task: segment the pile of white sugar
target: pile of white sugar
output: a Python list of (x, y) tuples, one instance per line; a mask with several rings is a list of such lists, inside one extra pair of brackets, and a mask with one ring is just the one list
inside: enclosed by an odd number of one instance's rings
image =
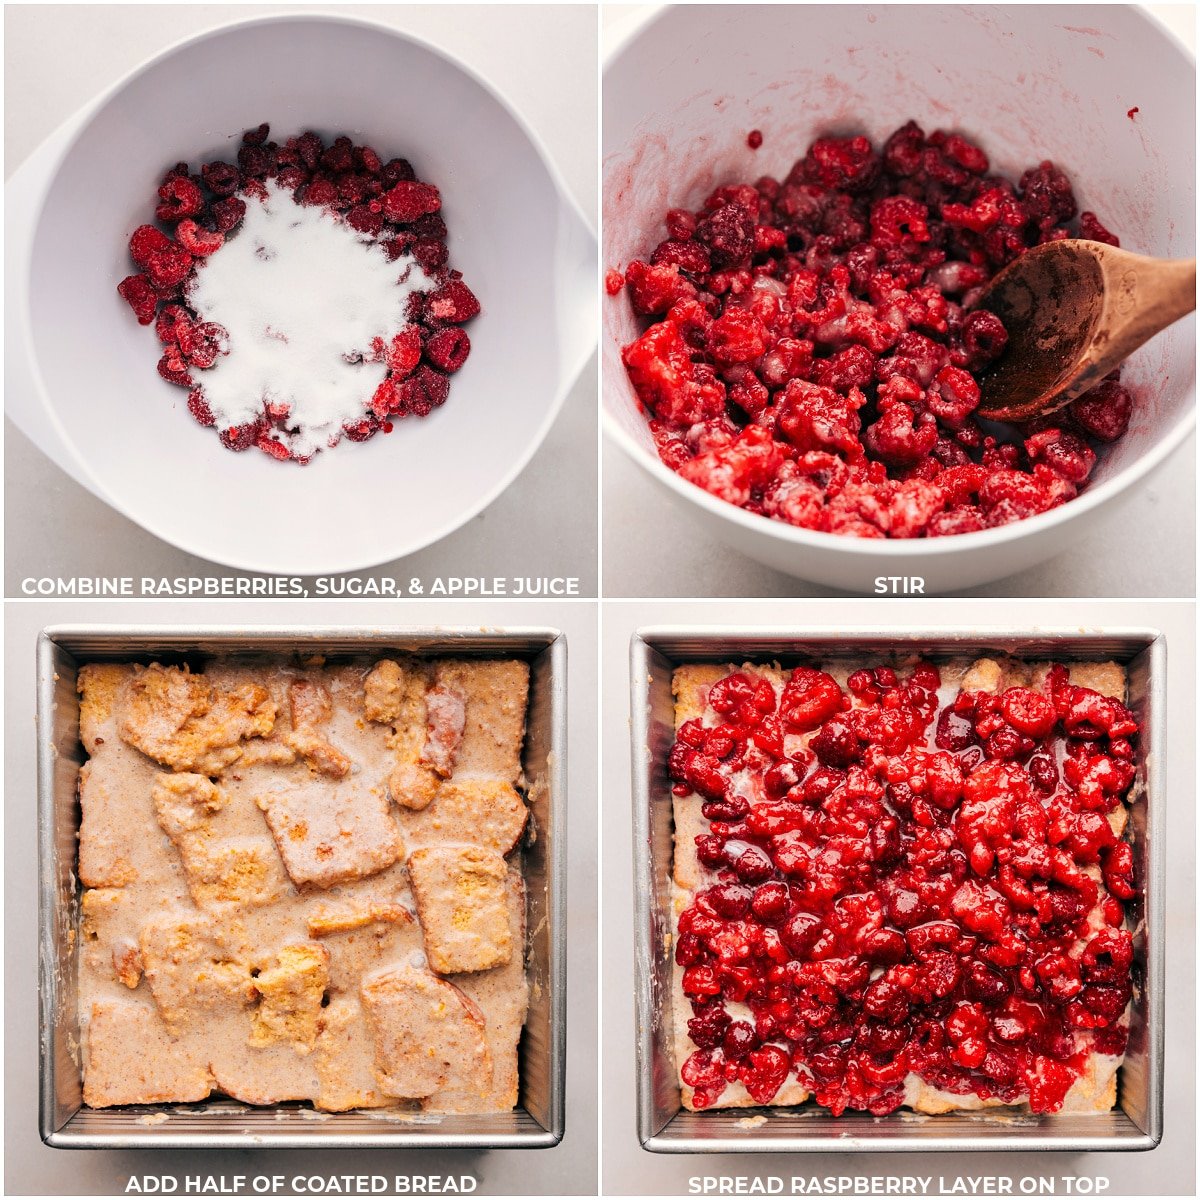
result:
[(369, 352), (376, 337), (387, 341), (404, 327), (408, 297), (435, 286), (410, 255), (390, 261), (382, 245), (320, 206), (299, 206), (289, 191), (270, 180), (265, 201), (248, 196), (244, 223), (215, 254), (200, 262), (186, 297), (201, 320), (215, 322), (227, 329), (229, 353), (198, 376), (207, 403), (221, 430), (255, 421), (267, 406), (288, 408), (287, 434), (277, 435), (298, 457), (306, 457), (339, 439), (343, 424), (360, 421), (387, 370), (386, 364), (352, 361)]

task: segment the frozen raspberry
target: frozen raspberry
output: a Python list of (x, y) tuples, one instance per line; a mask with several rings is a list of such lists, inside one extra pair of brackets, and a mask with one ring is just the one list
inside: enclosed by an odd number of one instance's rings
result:
[(183, 217), (193, 216), (201, 212), (203, 207), (203, 196), (200, 188), (190, 177), (178, 177), (167, 180), (157, 191), (161, 202), (156, 209), (156, 218), (164, 223), (176, 221)]
[(224, 234), (230, 233), (240, 225), (245, 215), (246, 205), (244, 201), (238, 197), (231, 196), (213, 204), (211, 211), (217, 231)]
[(320, 206), (330, 208), (336, 206), (338, 199), (337, 187), (329, 180), (322, 178), (318, 178), (307, 184), (299, 198), (300, 202), (308, 206), (316, 207)]
[(411, 253), (418, 263), (427, 274), (436, 276), (447, 265), (449, 256), (448, 248), (444, 242), (431, 238), (422, 238), (415, 241), (411, 248)]
[(342, 173), (352, 170), (354, 165), (351, 138), (342, 136), (335, 139), (334, 143), (321, 155), (320, 164), (325, 170), (335, 173)]
[(380, 174), (384, 186), (389, 189), (401, 182), (416, 181), (416, 173), (409, 161), (402, 158), (390, 160), (384, 165)]
[(155, 320), (156, 334), (160, 342), (165, 345), (176, 345), (179, 341), (179, 332), (181, 327), (191, 324), (191, 316), (181, 305), (169, 304), (162, 308)]
[(670, 264), (653, 266), (634, 259), (626, 269), (625, 280), (634, 311), (640, 315), (657, 315), (665, 313), (679, 301), (693, 297), (696, 292), (695, 286), (681, 274), (677, 266)]
[(364, 442), (370, 440), (382, 428), (382, 421), (376, 416), (372, 414), (366, 418), (356, 423), (343, 425), (343, 432), (348, 439), (355, 442)]
[(257, 448), (278, 461), (288, 461), (292, 456), (288, 448), (281, 442), (264, 431), (258, 435), (254, 443)]
[(811, 146), (802, 166), (807, 180), (830, 190), (842, 190), (852, 193), (864, 192), (870, 189), (879, 175), (881, 162), (874, 152), (868, 139), (860, 137), (838, 139), (834, 138), (820, 139)]
[(355, 148), (354, 153), (355, 164), (360, 169), (372, 175), (377, 175), (381, 172), (383, 164), (381, 158), (373, 148), (365, 146)]
[(157, 288), (172, 288), (181, 284), (188, 276), (192, 268), (192, 255), (180, 245), (169, 243), (166, 249), (152, 252), (146, 257), (145, 272), (150, 284)]
[(146, 275), (138, 274), (124, 278), (118, 285), (117, 290), (121, 297), (130, 305), (141, 325), (148, 325), (154, 322), (158, 299)]
[(396, 387), (397, 405), (392, 411), (401, 416), (415, 415), (424, 416), (445, 402), (448, 394), (449, 381), (447, 376), (427, 366), (421, 366), (414, 374)]
[(177, 347), (170, 347), (160, 359), (157, 367), (159, 375), (168, 382), (178, 386), (191, 388), (193, 384), (192, 376), (188, 373), (188, 365)]
[(406, 223), (413, 222), (424, 215), (437, 212), (441, 206), (440, 194), (437, 188), (429, 184), (410, 180), (399, 182), (382, 196), (382, 201), (384, 214), (388, 221), (395, 223)]
[(1110, 380), (1106, 380), (1069, 405), (1069, 411), (1074, 421), (1084, 432), (1102, 442), (1111, 443), (1121, 438), (1127, 430), (1132, 413), (1133, 401), (1128, 391), (1120, 383)]
[(1019, 185), (1024, 206), (1034, 220), (1046, 227), (1070, 220), (1078, 211), (1070, 181), (1051, 161), (1044, 161), (1036, 168), (1030, 169), (1022, 175)]
[(137, 228), (131, 237), (129, 245), (131, 258), (140, 268), (145, 268), (149, 260), (151, 254), (161, 252), (171, 247), (171, 241), (157, 226), (143, 225)]
[(231, 196), (237, 191), (241, 181), (241, 176), (237, 168), (231, 164), (220, 161), (202, 164), (201, 174), (205, 184), (214, 195), (221, 198)]
[(215, 419), (207, 402), (204, 397), (201, 388), (195, 388), (189, 394), (187, 404), (188, 411), (201, 426), (210, 427), (215, 426)]
[(1080, 215), (1080, 237), (1116, 246), (1120, 245), (1119, 239), (1106, 228), (1092, 212), (1086, 211)]
[(253, 145), (244, 145), (238, 150), (237, 159), (242, 178), (248, 182), (260, 180), (271, 172), (276, 165), (274, 155), (268, 147)]
[(224, 242), (224, 235), (219, 232), (210, 232), (197, 225), (195, 221), (188, 218), (181, 221), (176, 230), (176, 235), (180, 244), (193, 255), (199, 257), (210, 255), (220, 249)]
[(425, 347), (425, 354), (432, 365), (449, 374), (458, 371), (465, 362), (470, 352), (470, 341), (466, 331), (456, 328), (446, 328), (438, 331), (431, 337)]
[(441, 287), (428, 298), (426, 305), (426, 314), (430, 320), (448, 324), (462, 324), (474, 318), (482, 310), (479, 302), (467, 285), (461, 280), (453, 279)]
[(385, 360), (391, 374), (399, 379), (405, 377), (415, 370), (420, 360), (422, 351), (421, 332), (416, 326), (409, 326), (393, 337), (385, 353)]
[(179, 351), (189, 364), (201, 369), (207, 369), (213, 366), (217, 357), (228, 353), (228, 332), (220, 325), (214, 322), (193, 323), (189, 322), (180, 322), (177, 326)]
[(363, 203), (351, 208), (346, 215), (346, 221), (353, 228), (372, 237), (378, 237), (383, 228), (384, 218), (382, 211), (374, 210), (369, 206)]
[(242, 138), (243, 144), (249, 146), (261, 146), (267, 142), (269, 136), (270, 126), (266, 122), (253, 129), (243, 132)]
[(448, 229), (445, 221), (440, 212), (427, 213), (411, 223), (410, 230), (415, 238), (430, 238), (444, 241), (448, 236)]
[(754, 249), (755, 213), (735, 204), (726, 204), (718, 208), (698, 224), (695, 231), (694, 238), (708, 249), (713, 268), (721, 270), (746, 264)]

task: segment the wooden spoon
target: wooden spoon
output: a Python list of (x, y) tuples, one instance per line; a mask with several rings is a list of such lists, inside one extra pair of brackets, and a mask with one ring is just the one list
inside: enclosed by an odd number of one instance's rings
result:
[(998, 273), (985, 288), (974, 307), (994, 312), (1004, 324), (1009, 337), (1005, 351), (980, 379), (981, 399), (976, 415), (995, 420), (1020, 421), (1061, 408), (1090, 389), (1148, 339), (1196, 308), (1196, 262), (1146, 258), (1094, 240), (1066, 239), (1035, 246)]

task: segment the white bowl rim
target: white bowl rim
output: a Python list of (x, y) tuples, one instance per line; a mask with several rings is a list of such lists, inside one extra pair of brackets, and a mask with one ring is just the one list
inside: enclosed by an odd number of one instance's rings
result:
[[(109, 496), (93, 479), (87, 463), (54, 406), (32, 346), (31, 290), (35, 233), (48, 197), (64, 164), (101, 109), (135, 79), (185, 49), (231, 31), (258, 26), (299, 23), (355, 26), (403, 40), (438, 57), (471, 79), (508, 114), (529, 141), (545, 169), (561, 205), (569, 209), (594, 240), (596, 229), (567, 187), (560, 170), (537, 133), (493, 81), (446, 48), (425, 37), (365, 17), (320, 11), (263, 14), (222, 21), (178, 40), (133, 67), (66, 121), (77, 125), (46, 168), (33, 211), (35, 215), (21, 271), (25, 283), (19, 320), (32, 378), (54, 432), (88, 478), (87, 486), (118, 512), (164, 542), (209, 561), (251, 573), (264, 573), (262, 566), (235, 554), (214, 555), (158, 528), (153, 516), (139, 517)], [(572, 361), (566, 355), (553, 401), (524, 451), (513, 459), (494, 487), (469, 508), (453, 514), (434, 531), (399, 553), (372, 554), (368, 560), (322, 563), (320, 571), (305, 569), (292, 574), (319, 575), (358, 572), (411, 556), (451, 535), (492, 504), (519, 476), (544, 441), (562, 409), (567, 396), (598, 345), (598, 320), (593, 339), (588, 339)]]
[[(757, 535), (764, 535), (792, 545), (826, 552), (839, 550), (850, 556), (871, 559), (943, 558), (959, 551), (995, 548), (1053, 527), (1083, 513), (1101, 507), (1141, 479), (1172, 454), (1189, 438), (1197, 422), (1194, 402), (1172, 430), (1143, 455), (1109, 479), (1069, 501), (1042, 514), (991, 529), (942, 537), (901, 539), (859, 538), (807, 529), (753, 513), (721, 499), (679, 476), (626, 432), (603, 404), (601, 396), (605, 437), (615, 443), (643, 469), (687, 503), (694, 504), (716, 517)], [(636, 39), (678, 5), (663, 5), (631, 25), (604, 59), (604, 72), (606, 76)], [(1139, 4), (1122, 6), (1150, 24), (1194, 65), (1196, 57), (1160, 19)]]

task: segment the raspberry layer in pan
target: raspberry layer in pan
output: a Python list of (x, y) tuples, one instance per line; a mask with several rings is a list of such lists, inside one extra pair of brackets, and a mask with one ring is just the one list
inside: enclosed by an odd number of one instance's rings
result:
[(674, 672), (677, 738), (670, 757), (675, 823), (674, 892), (676, 1052), (686, 1108), (800, 1104), (810, 1098), (838, 1115), (849, 1107), (881, 1115), (905, 1107), (928, 1113), (1014, 1104), (1038, 1113), (1111, 1109), (1128, 1034), (1134, 950), (1124, 905), (1138, 894), (1130, 845), (1122, 837), (1135, 789), (1137, 723), (1126, 706), (1126, 673), (1117, 663), (1053, 663), (984, 659), (933, 664), (922, 661), (826, 662), (817, 667), (685, 665)]

